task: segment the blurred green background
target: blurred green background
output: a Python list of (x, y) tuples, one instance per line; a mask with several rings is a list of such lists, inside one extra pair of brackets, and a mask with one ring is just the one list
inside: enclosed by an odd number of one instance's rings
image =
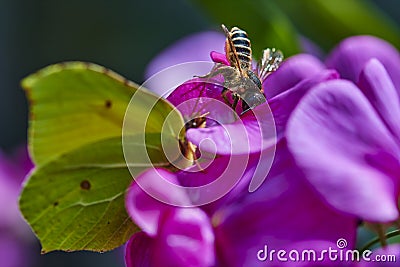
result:
[[(68, 1), (40, 0), (0, 0), (0, 149), (10, 153), (16, 146), (26, 144), (27, 117), (27, 102), (24, 94), (19, 85), (20, 80), (27, 75), (47, 65), (62, 61), (78, 60), (94, 62), (112, 69), (138, 83), (142, 82), (144, 70), (148, 62), (160, 51), (186, 35), (196, 32), (208, 30), (219, 30), (221, 22), (229, 26), (238, 25), (250, 34), (256, 56), (262, 47), (273, 46), (279, 47), (288, 56), (301, 51), (302, 47), (299, 36), (304, 36), (311, 40), (326, 54), (343, 37), (356, 34), (375, 34), (385, 39), (400, 48), (400, 2), (395, 0), (264, 0), (239, 1), (191, 0), (148, 1), (124, 0), (108, 1), (104, 0)], [(33, 266), (41, 267), (86, 266), (123, 266), (123, 255), (121, 251), (100, 255), (92, 253), (67, 253), (57, 252), (40, 256), (38, 243), (33, 250)]]

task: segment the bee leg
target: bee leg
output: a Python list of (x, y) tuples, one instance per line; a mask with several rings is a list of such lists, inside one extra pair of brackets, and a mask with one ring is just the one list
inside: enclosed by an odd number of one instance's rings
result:
[(242, 99), (242, 111), (241, 115), (242, 115), (247, 111), (250, 109), (249, 105), (244, 101)]
[(218, 69), (219, 68), (221, 67), (217, 65), (214, 65), (210, 72), (205, 75), (202, 76), (196, 75), (193, 77), (200, 78), (211, 78), (219, 74)]
[(224, 88), (222, 91), (221, 95), (224, 100), (226, 104), (232, 107), (232, 104), (229, 100), (227, 96), (227, 94), (229, 91), (228, 89)]
[(196, 165), (201, 172), (205, 173), (205, 169), (203, 169), (198, 161), (198, 159), (196, 155), (196, 151), (191, 147), (192, 148), (189, 148), (192, 154), (194, 164)]
[[(196, 149), (185, 137), (185, 140), (181, 141), (183, 140), (178, 139), (179, 145), (179, 147), (181, 151), (181, 155), (180, 155), (178, 160), (182, 160), (182, 156), (187, 159), (191, 158), (192, 162), (198, 167), (200, 171), (204, 173), (206, 171), (201, 166), (196, 155)], [(168, 168), (172, 171), (178, 171), (181, 169), (178, 169), (172, 162), (168, 164)]]
[(233, 95), (233, 100), (234, 100), (232, 105), (232, 109), (235, 110), (236, 110), (237, 105), (240, 97), (238, 96), (240, 95), (234, 94)]
[(210, 72), (205, 75), (201, 76), (195, 76), (193, 77), (202, 78), (212, 78), (219, 75), (220, 74), (222, 74), (224, 70), (225, 69), (228, 67), (222, 64), (218, 63), (214, 65)]

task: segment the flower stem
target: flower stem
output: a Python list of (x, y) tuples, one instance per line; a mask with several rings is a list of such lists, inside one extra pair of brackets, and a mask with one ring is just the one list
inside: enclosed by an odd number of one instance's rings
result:
[[(381, 242), (381, 238), (382, 237), (378, 236), (367, 243), (361, 250), (361, 252), (365, 251), (366, 250), (372, 246), (379, 242)], [(400, 235), (400, 229), (396, 229), (398, 230), (394, 230), (385, 234), (385, 238), (388, 239), (393, 237), (398, 236)]]

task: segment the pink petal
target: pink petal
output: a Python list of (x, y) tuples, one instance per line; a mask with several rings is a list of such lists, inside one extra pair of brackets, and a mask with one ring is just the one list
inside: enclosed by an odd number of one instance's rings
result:
[(362, 219), (383, 222), (391, 221), (398, 217), (397, 202), (397, 187), (398, 182), (396, 176), (400, 168), (396, 155), (399, 155), (399, 148), (389, 132), (373, 108), (358, 88), (348, 81), (340, 80), (332, 80), (319, 85), (304, 97), (292, 114), (287, 127), (287, 136), (289, 147), (294, 156), (297, 163), (302, 167), (307, 179), (329, 204), (341, 211), (358, 216)]
[(225, 37), (222, 33), (210, 31), (208, 32), (202, 32), (190, 35), (178, 41), (163, 51), (152, 60), (147, 67), (145, 77), (148, 78), (158, 72), (168, 67), (181, 63), (197, 61), (210, 61), (210, 51), (224, 51)]
[(318, 58), (319, 59), (323, 59), (324, 57), (324, 53), (321, 47), (320, 47), (314, 42), (310, 39), (305, 36), (301, 35), (300, 34), (299, 39), (302, 50), (304, 53), (312, 55)]
[(300, 54), (289, 58), (282, 63), (278, 70), (274, 72), (267, 78), (263, 84), (264, 92), (267, 99), (269, 99), (291, 88), (304, 79), (311, 77), (325, 68), (324, 64), (320, 60), (313, 56), (305, 54)]
[(214, 266), (215, 261), (214, 242), (214, 236), (209, 219), (205, 213), (197, 208), (177, 208), (165, 214), (160, 223), (160, 231), (153, 239), (143, 232), (137, 233), (131, 237), (126, 247), (125, 254), (125, 262), (127, 267), (185, 267), (187, 266), (210, 267)]
[(152, 250), (152, 246), (153, 240), (143, 232), (138, 232), (131, 237), (127, 244), (125, 248), (125, 261), (126, 267), (150, 267), (150, 262)]
[(349, 79), (356, 83), (358, 82), (359, 76), (366, 63), (371, 59), (374, 58), (378, 59), (383, 65), (389, 74), (398, 92), (400, 92), (400, 55), (396, 48), (395, 48), (390, 44), (383, 40), (373, 36), (356, 36), (348, 38), (343, 41), (331, 52), (326, 61), (328, 67), (337, 69), (343, 78)]
[(25, 146), (17, 150), (14, 157), (9, 157), (0, 151), (0, 208), (1, 212), (0, 221), (0, 228), (10, 229), (14, 229), (19, 232), (23, 232), (30, 236), (30, 231), (26, 223), (23, 219), (18, 207), (18, 199), (21, 188), (21, 184), (28, 172), (32, 168), (32, 164), (28, 157), (26, 148)]
[(207, 74), (215, 64), (210, 59), (210, 51), (224, 51), (225, 36), (221, 33), (211, 31), (198, 33), (186, 37), (170, 46), (154, 58), (147, 67), (145, 74), (146, 81), (142, 85), (144, 88), (149, 89), (159, 95), (165, 97), (173, 90), (180, 85), (196, 76), (201, 76)]
[(225, 65), (230, 66), (230, 64), (227, 58), (225, 53), (221, 53), (214, 51), (213, 50), (210, 54), (211, 59), (216, 63), (220, 63)]
[(382, 64), (377, 59), (371, 59), (366, 64), (360, 76), (359, 86), (368, 99), (377, 111), (382, 119), (391, 131), (399, 140), (400, 136), (400, 100), (396, 90), (387, 72)]
[(241, 201), (237, 201), (216, 213), (212, 220), (216, 223), (216, 234), (217, 246), (223, 248), (218, 252), (223, 266), (279, 266), (277, 262), (258, 261), (256, 253), (266, 245), (273, 250), (296, 248), (296, 242), (307, 242), (314, 249), (312, 242), (319, 240), (327, 242), (335, 242), (340, 238), (344, 238), (348, 241), (349, 247), (353, 247), (355, 239), (356, 219), (337, 212), (326, 205), (309, 185), (292, 161), (284, 142), (280, 142), (277, 151), (277, 155), (272, 169), (263, 185), (256, 191), (243, 196)]
[[(205, 213), (198, 208), (181, 208), (168, 205), (160, 202), (149, 196), (134, 183), (128, 191), (127, 200), (127, 206), (128, 212), (134, 220), (145, 232), (141, 232), (134, 235), (130, 240), (126, 248), (125, 260), (128, 267), (135, 266), (170, 267), (190, 266), (209, 267), (213, 266), (215, 260), (214, 249), (214, 237), (211, 225), (209, 219)], [(151, 186), (152, 193), (165, 194), (172, 198), (176, 197), (177, 191), (172, 191), (162, 185), (156, 183), (154, 179), (155, 173), (157, 171), (157, 175), (163, 175), (167, 179), (172, 180), (168, 171), (154, 170), (148, 171), (137, 179), (153, 180)], [(143, 186), (143, 181), (138, 182)], [(202, 255), (197, 252), (202, 250)]]
[(184, 267), (188, 266), (205, 267), (213, 267), (215, 262), (214, 241), (214, 236), (209, 219), (204, 212), (197, 208), (178, 208), (171, 213), (165, 220), (156, 239), (154, 247), (154, 255), (151, 266), (156, 267)]
[(398, 261), (400, 258), (400, 244), (391, 244), (384, 248), (380, 248), (372, 250), (372, 253), (368, 253), (367, 258), (368, 259), (363, 259), (362, 263), (360, 263), (359, 267), (398, 267), (399, 264)]
[[(216, 158), (205, 168), (202, 164), (202, 169), (195, 165), (188, 169), (177, 173), (179, 180), (182, 185), (187, 187), (186, 192), (194, 204), (207, 204), (200, 207), (209, 214), (213, 214), (219, 207), (240, 197), (248, 186), (250, 181), (253, 179), (255, 170), (259, 159), (258, 155), (221, 156)], [(265, 173), (263, 179), (266, 175)]]
[(269, 104), (274, 115), (275, 123), (277, 128), (277, 132), (278, 138), (282, 138), (288, 120), (293, 110), (297, 105), (300, 100), (311, 88), (320, 83), (326, 81), (333, 79), (337, 79), (338, 75), (336, 71), (332, 70), (324, 70), (320, 72), (309, 78), (305, 78), (293, 87), (292, 88), (277, 95), (268, 101)]
[(196, 78), (188, 81), (177, 87), (167, 98), (182, 114), (185, 120), (185, 122), (191, 119), (204, 115), (209, 119), (206, 124), (208, 128), (210, 125), (230, 123), (236, 121), (238, 116), (224, 101), (221, 94), (223, 87), (220, 82), (207, 82), (200, 78)]
[[(194, 144), (200, 146), (204, 151), (211, 152), (222, 155), (230, 155), (247, 154), (260, 151), (269, 148), (275, 144), (276, 136), (274, 121), (271, 111), (267, 103), (255, 107), (253, 110), (247, 112), (238, 120), (232, 123), (206, 128), (189, 129), (187, 132), (187, 138)], [(210, 140), (206, 142), (202, 142), (205, 140)]]
[(173, 205), (187, 206), (191, 204), (184, 191), (184, 189), (179, 186), (175, 175), (167, 170), (151, 168), (138, 175), (128, 190), (125, 201), (126, 208), (130, 216), (137, 225), (151, 237), (155, 236), (159, 230), (158, 228), (160, 219), (163, 215), (168, 213), (175, 208)]

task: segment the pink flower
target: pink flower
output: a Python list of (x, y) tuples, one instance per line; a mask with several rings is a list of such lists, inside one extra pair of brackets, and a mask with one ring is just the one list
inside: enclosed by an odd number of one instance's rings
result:
[(327, 65), (337, 69), (342, 77), (351, 80), (336, 80), (323, 83), (315, 87), (303, 99), (293, 113), (289, 121), (287, 135), (290, 150), (293, 154), (296, 162), (302, 169), (306, 178), (325, 201), (337, 210), (374, 222), (391, 222), (399, 218), (398, 206), (400, 186), (400, 56), (397, 50), (383, 40), (367, 36), (347, 38), (332, 52), (327, 61)]
[[(200, 169), (195, 165), (187, 169), (173, 172), (159, 168), (149, 169), (137, 176), (128, 191), (126, 198), (126, 207), (131, 218), (143, 230), (131, 238), (126, 249), (126, 263), (128, 267), (137, 266), (175, 266), (223, 267), (228, 266), (273, 266), (290, 264), (276, 260), (264, 262), (257, 258), (257, 253), (267, 245), (273, 249), (313, 249), (320, 251), (335, 243), (340, 238), (345, 238), (348, 242), (348, 248), (353, 248), (355, 240), (356, 218), (345, 214), (327, 205), (309, 184), (296, 164), (287, 148), (285, 136), (286, 126), (292, 112), (305, 94), (313, 87), (321, 83), (339, 78), (335, 71), (326, 70), (324, 64), (314, 57), (307, 55), (299, 55), (289, 59), (265, 81), (264, 86), (267, 103), (258, 106), (252, 110), (236, 117), (219, 109), (217, 104), (211, 108), (206, 105), (196, 111), (198, 115), (209, 113), (221, 119), (219, 124), (208, 120), (205, 127), (188, 129), (186, 137), (192, 143), (203, 149), (201, 155), (214, 152), (216, 156), (205, 168)], [(220, 93), (222, 88), (214, 85), (205, 84), (198, 80), (192, 80), (178, 87), (168, 98), (189, 120), (193, 114), (193, 105), (180, 105), (188, 100), (206, 96), (213, 103), (223, 103)], [(210, 202), (203, 200), (218, 193), (219, 188), (230, 188), (229, 194)], [(208, 191), (191, 190), (195, 187), (207, 186), (220, 181), (221, 176), (223, 181), (220, 186)], [(271, 123), (276, 120), (276, 137), (273, 143), (267, 143), (265, 137), (270, 137)], [(251, 193), (246, 190), (253, 181), (255, 176), (262, 180), (256, 182), (258, 189)], [(326, 262), (307, 262), (303, 265), (321, 264), (338, 267), (338, 263)], [(264, 158), (260, 155), (266, 151), (275, 151), (276, 144), (276, 156)], [(212, 140), (215, 146), (202, 144), (206, 137)], [(213, 58), (222, 62), (224, 58), (213, 52)], [(269, 119), (265, 114), (270, 114), (274, 120)], [(257, 114), (261, 114), (261, 120), (257, 119)], [(291, 266), (299, 266), (297, 261)]]
[(27, 154), (26, 148), (17, 151), (14, 156), (10, 158), (0, 152), (0, 209), (1, 213), (0, 220), (0, 258), (4, 267), (25, 267), (28, 262), (29, 254), (27, 245), (33, 236), (23, 219), (19, 211), (18, 204), (18, 198), (20, 191), (22, 182), (25, 176), (33, 166)]

